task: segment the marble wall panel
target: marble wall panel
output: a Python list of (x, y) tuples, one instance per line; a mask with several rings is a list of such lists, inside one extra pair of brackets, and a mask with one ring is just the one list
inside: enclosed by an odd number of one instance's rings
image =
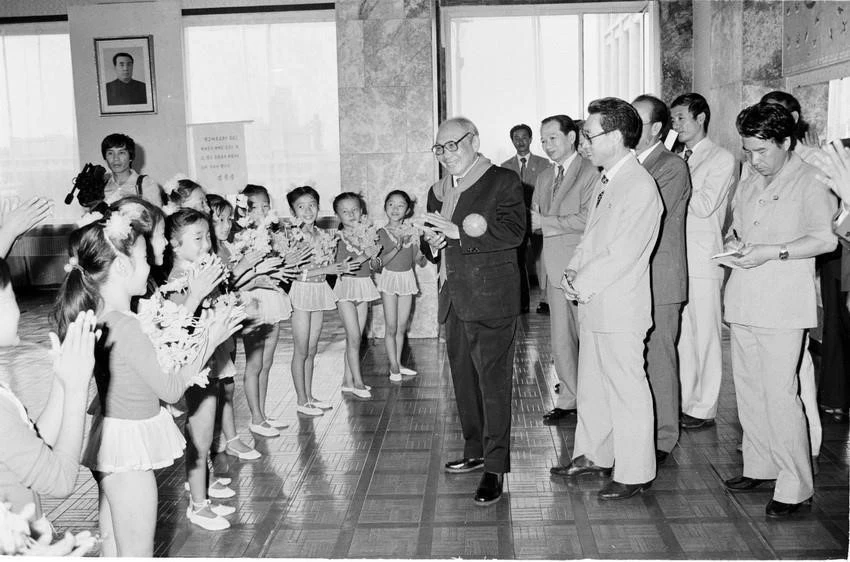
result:
[(405, 100), (405, 113), (406, 147), (408, 152), (429, 152), (434, 140), (435, 133), (433, 89), (430, 84), (426, 86), (420, 86), (408, 88)]
[(659, 3), (659, 11), (661, 43), (662, 90), (661, 95), (663, 100), (670, 101), (680, 94), (693, 90), (694, 61), (693, 56), (693, 0), (671, 0)]
[(344, 154), (397, 153), (404, 152), (404, 136), (399, 134), (398, 124), (405, 122), (405, 98), (407, 93), (405, 88), (390, 88), (363, 87), (365, 88), (339, 88), (340, 122), (340, 151)]
[(369, 212), (383, 220), (383, 202), (387, 193), (395, 189), (400, 189), (405, 191), (417, 201), (416, 211), (418, 215), (424, 212), (428, 188), (436, 180), (436, 163), (432, 154), (428, 152), (397, 155), (393, 154), (386, 154), (368, 155), (366, 162), (366, 170), (369, 189), (369, 195), (367, 201)]
[(782, 47), (783, 17), (782, 2), (777, 0), (745, 0), (742, 6), (742, 24), (744, 32), (742, 38), (743, 43), (742, 72), (742, 80), (767, 80), (780, 78), (782, 74)]
[(745, 81), (742, 86), (742, 105), (740, 109), (744, 108), (759, 102), (762, 96), (772, 91), (785, 89), (784, 79), (780, 78), (769, 80)]
[(810, 125), (811, 129), (817, 132), (824, 139), (827, 128), (827, 117), (829, 90), (829, 82), (820, 83), (797, 87), (791, 93), (797, 98), (801, 105), (803, 117)]
[(695, 61), (695, 64), (712, 64), (712, 83), (715, 87), (738, 82), (742, 79), (742, 27), (743, 3), (736, 1), (720, 1), (714, 0), (712, 4), (710, 55)]
[(341, 191), (352, 191), (356, 193), (367, 193), (368, 189), (367, 168), (367, 163), (368, 155), (360, 154), (341, 154), (340, 158), (341, 178)]
[(366, 83), (373, 86), (390, 86), (431, 85), (433, 76), (431, 65), (432, 55), (431, 25), (428, 19), (411, 19), (370, 20), (364, 23), (364, 54)]
[(363, 22), (357, 20), (337, 21), (338, 61), (338, 88), (364, 87), (365, 81)]
[(404, 14), (406, 18), (423, 18), (430, 19), (432, 12), (431, 0), (404, 0)]
[(400, 18), (405, 16), (405, 0), (338, 0), (335, 2), (337, 20), (360, 20), (379, 19)]
[(740, 140), (735, 127), (735, 120), (742, 107), (742, 86), (740, 82), (713, 87), (707, 97), (712, 114), (708, 134), (712, 139), (738, 157), (740, 150)]

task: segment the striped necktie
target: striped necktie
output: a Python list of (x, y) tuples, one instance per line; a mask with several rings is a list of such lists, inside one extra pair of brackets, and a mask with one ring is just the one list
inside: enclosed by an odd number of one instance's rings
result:
[(596, 202), (596, 207), (598, 207), (601, 202), (602, 199), (605, 192), (605, 188), (604, 186), (607, 185), (608, 181), (609, 181), (606, 175), (602, 174), (601, 178), (601, 182), (603, 186), (602, 190), (600, 192), (598, 195)]

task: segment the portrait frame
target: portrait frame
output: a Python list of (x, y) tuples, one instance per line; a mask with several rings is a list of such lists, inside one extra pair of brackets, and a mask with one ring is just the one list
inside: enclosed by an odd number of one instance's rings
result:
[[(100, 115), (152, 114), (156, 113), (156, 96), (153, 47), (153, 35), (105, 38), (95, 38), (94, 43)], [(129, 59), (121, 55), (129, 55)]]

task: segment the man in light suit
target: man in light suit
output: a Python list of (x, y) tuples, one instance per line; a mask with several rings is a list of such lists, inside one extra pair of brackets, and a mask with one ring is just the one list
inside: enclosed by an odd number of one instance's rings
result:
[(583, 234), (593, 189), (599, 175), (596, 167), (577, 153), (578, 129), (570, 117), (556, 114), (543, 120), (541, 126), (541, 142), (545, 151), (554, 164), (539, 174), (535, 187), (531, 207), (532, 229), (543, 232), (543, 260), (547, 282), (547, 295), (550, 309), (551, 347), (555, 369), (559, 382), (559, 392), (554, 408), (543, 416), (545, 423), (552, 423), (575, 412), (579, 338), (576, 303), (566, 299), (560, 285), (560, 280)]
[(676, 347), (683, 303), (687, 300), (687, 258), (685, 242), (685, 221), (691, 189), (690, 175), (687, 164), (680, 158), (665, 148), (661, 141), (666, 136), (670, 112), (664, 102), (654, 96), (641, 95), (632, 102), (643, 123), (643, 132), (636, 148), (637, 158), (655, 179), (665, 207), (665, 212), (657, 245), (651, 260), (651, 272), (654, 324), (647, 338), (647, 369), (655, 404), (656, 428), (656, 462), (663, 463), (677, 443), (679, 435), (679, 387), (678, 356)]
[(723, 250), (721, 228), (726, 213), (728, 192), (735, 179), (736, 162), (732, 154), (714, 143), (706, 136), (710, 118), (710, 109), (704, 97), (696, 93), (689, 93), (676, 98), (671, 105), (672, 125), (685, 148), (681, 155), (687, 163), (691, 174), (692, 192), (686, 220), (686, 232), (688, 271), (688, 301), (683, 310), (681, 332), (678, 348), (679, 352), (682, 414), (681, 428), (691, 430), (713, 425), (718, 402), (722, 370), (721, 341), (721, 289), (723, 270), (710, 258)]
[[(510, 138), (516, 150), (516, 155), (503, 162), (501, 166), (517, 173), (523, 185), (526, 207), (529, 208), (536, 180), (539, 174), (550, 166), (546, 159), (531, 153), (532, 131), (528, 125), (522, 123), (510, 128)], [(530, 288), (529, 271), (531, 267), (536, 269), (539, 285), (545, 292), (545, 276), (541, 262), (541, 255), (542, 241), (540, 235), (533, 232), (529, 226), (525, 242), (520, 246), (518, 254), (521, 276), (521, 306), (522, 312), (528, 312), (530, 300), (529, 294)], [(538, 308), (537, 312), (543, 312), (542, 308), (549, 309), (544, 300)], [(531, 219), (527, 215), (527, 222)]]
[(644, 339), (652, 323), (652, 304), (649, 261), (657, 239), (663, 204), (653, 177), (640, 165), (631, 151), (640, 139), (642, 128), (640, 116), (630, 104), (618, 98), (604, 98), (590, 103), (581, 138), (593, 164), (603, 168), (600, 179), (595, 186), (584, 235), (564, 275), (562, 283), (566, 296), (579, 302), (580, 343), (578, 381), (578, 417), (572, 463), (557, 473), (570, 477), (586, 474), (607, 475), (613, 471), (613, 479), (597, 493), (601, 500), (625, 499), (649, 488), (656, 474), (652, 396), (644, 367)]
[(447, 351), (465, 445), (463, 457), (446, 463), (445, 470), (451, 473), (463, 473), (483, 469), (484, 473), (473, 499), (477, 505), (488, 505), (500, 500), (503, 488), (503, 475), (510, 471), (510, 441), (513, 364), (517, 318), (520, 311), (518, 248), (526, 231), (526, 211), (518, 175), (493, 164), (478, 152), (480, 141), (477, 127), (466, 118), (452, 118), (440, 124), (432, 150), (437, 160), (447, 173), (428, 192), (426, 221), (439, 234), (426, 230), (426, 240), (432, 257), (440, 249), (438, 320), (446, 326)]

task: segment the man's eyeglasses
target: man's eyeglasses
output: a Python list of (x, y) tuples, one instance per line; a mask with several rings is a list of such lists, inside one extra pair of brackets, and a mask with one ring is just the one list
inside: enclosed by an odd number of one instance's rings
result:
[(468, 136), (475, 134), (471, 131), (466, 133), (461, 137), (454, 141), (448, 141), (443, 144), (434, 144), (431, 149), (435, 156), (439, 156), (443, 155), (445, 151), (451, 152), (455, 152), (458, 150), (458, 146), (461, 141)]
[(595, 138), (609, 133), (611, 131), (603, 131), (599, 133), (591, 135), (584, 128), (580, 130), (581, 139), (585, 141), (590, 144), (592, 144), (592, 140)]

